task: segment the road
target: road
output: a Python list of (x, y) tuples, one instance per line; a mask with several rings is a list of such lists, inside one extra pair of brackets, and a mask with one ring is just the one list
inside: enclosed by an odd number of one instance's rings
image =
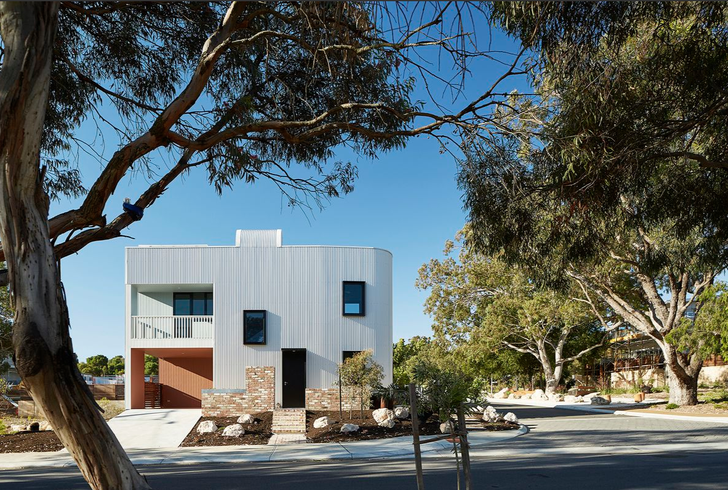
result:
[[(478, 489), (592, 489), (599, 490), (728, 489), (728, 427), (702, 423), (607, 415), (598, 415), (564, 410), (516, 407), (498, 407), (514, 411), (532, 430), (529, 434), (475, 451), (473, 462), (474, 480)], [(370, 490), (403, 490), (416, 488), (412, 460), (363, 460), (334, 462), (217, 464), (149, 466), (140, 468), (154, 488), (179, 490), (194, 489), (263, 489)], [(35, 469), (4, 471), (0, 473), (0, 487), (16, 490), (88, 488), (75, 468)], [(454, 461), (449, 459), (426, 459), (425, 464), (425, 482), (428, 489), (455, 489)]]

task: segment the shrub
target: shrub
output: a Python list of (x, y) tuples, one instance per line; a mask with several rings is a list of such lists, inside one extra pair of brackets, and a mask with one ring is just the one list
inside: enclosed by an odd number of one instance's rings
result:
[(670, 410), (679, 408), (679, 405), (674, 403), (669, 403), (666, 405), (666, 409)]

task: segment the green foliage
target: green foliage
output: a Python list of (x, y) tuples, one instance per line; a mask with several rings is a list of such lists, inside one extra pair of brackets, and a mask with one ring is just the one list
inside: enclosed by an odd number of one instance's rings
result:
[[(589, 306), (573, 299), (571, 292), (538, 286), (527, 269), (507, 263), (498, 256), (482, 254), (472, 246), (471, 228), (467, 225), (456, 237), (454, 242), (448, 240), (445, 250), (446, 258), (442, 261), (434, 259), (421, 267), (416, 287), (432, 291), (425, 304), (425, 312), (433, 316), (435, 334), (438, 339), (450, 343), (471, 358), (479, 355), (481, 365), (497, 365), (515, 361), (523, 363), (524, 357), (504, 357), (500, 351), (504, 347), (538, 360), (552, 386), (559, 383), (565, 359), (598, 352), (596, 348), (603, 343), (604, 330)], [(459, 247), (457, 258), (451, 255)], [(528, 364), (521, 364), (521, 368), (527, 368)]]
[(96, 355), (87, 358), (85, 363), (79, 364), (79, 371), (83, 367), (82, 373), (87, 374), (94, 376), (106, 376), (108, 372), (108, 358), (103, 355)]
[(108, 375), (117, 375), (124, 374), (125, 365), (123, 356), (118, 355), (108, 360)]
[(671, 410), (679, 408), (679, 405), (674, 403), (669, 403), (666, 405), (666, 409)]
[(447, 420), (456, 412), (460, 405), (471, 399), (477, 399), (482, 389), (482, 384), (476, 379), (459, 368), (459, 364), (455, 359), (455, 355), (451, 353), (443, 353), (439, 356), (419, 356), (411, 368), (411, 378), (420, 390), (418, 405), (420, 414), (431, 412), (437, 413), (441, 421)]
[(3, 378), (0, 378), (0, 395), (7, 395), (9, 390), (8, 382)]
[(159, 375), (159, 362), (158, 358), (150, 355), (145, 354), (144, 362), (145, 370), (145, 376)]
[(704, 358), (715, 353), (728, 360), (728, 293), (728, 285), (722, 282), (718, 282), (705, 290), (698, 299), (698, 313), (693, 319), (688, 317), (682, 318), (678, 326), (668, 334), (667, 339), (681, 350), (695, 352)]
[[(349, 389), (355, 391), (360, 400), (360, 414), (363, 416), (364, 405), (369, 403), (369, 400), (374, 389), (380, 385), (384, 375), (382, 366), (373, 360), (373, 350), (366, 350), (358, 353), (347, 359), (338, 366), (338, 373), (341, 386)], [(351, 416), (351, 407), (350, 409), (350, 418)]]
[(393, 347), (393, 374), (394, 384), (405, 387), (412, 382), (410, 376), (410, 370), (408, 366), (409, 362), (423, 351), (427, 349), (431, 342), (429, 337), (416, 336), (407, 341), (400, 339)]

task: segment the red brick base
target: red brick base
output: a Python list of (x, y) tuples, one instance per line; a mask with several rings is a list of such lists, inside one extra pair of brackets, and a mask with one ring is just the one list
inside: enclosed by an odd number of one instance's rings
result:
[(270, 411), (274, 409), (275, 401), (275, 368), (271, 366), (254, 367), (248, 366), (246, 370), (246, 383), (247, 389), (243, 390), (231, 389), (215, 389), (202, 391), (202, 415), (207, 417), (214, 416), (237, 416), (247, 413)]
[[(339, 410), (339, 388), (319, 389), (306, 388), (305, 392), (306, 400), (306, 408), (310, 410)], [(353, 394), (347, 387), (342, 390), (342, 408), (346, 410), (350, 408), (359, 409), (360, 405), (359, 400), (361, 398)]]

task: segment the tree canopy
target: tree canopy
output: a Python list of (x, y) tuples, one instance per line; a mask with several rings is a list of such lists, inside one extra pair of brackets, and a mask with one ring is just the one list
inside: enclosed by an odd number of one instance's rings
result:
[[(446, 338), (465, 351), (495, 352), (504, 347), (534, 357), (540, 365), (545, 377), (547, 392), (553, 393), (561, 379), (567, 364), (596, 350), (603, 345), (608, 330), (619, 326), (597, 304), (575, 296), (572, 290), (561, 291), (540, 286), (529, 276), (527, 269), (508, 263), (497, 256), (483, 255), (470, 245), (471, 228), (467, 225), (456, 237), (456, 242), (448, 241), (445, 248), (446, 258), (442, 261), (434, 259), (421, 267), (417, 286), (421, 289), (430, 289), (430, 294), (425, 304), (425, 312), (433, 316), (435, 335), (440, 338)], [(457, 248), (457, 257), (451, 256)]]
[(521, 4), (497, 6), (501, 25), (535, 50), (539, 64), (531, 79), (538, 95), (536, 99), (513, 95), (514, 105), (502, 113), (502, 121), (515, 130), (501, 139), (499, 148), (474, 145), (462, 166), (459, 178), (479, 248), (504, 254), (507, 259), (531, 266), (548, 280), (563, 277), (564, 270), (582, 286), (583, 297), (601, 303), (661, 346), (670, 373), (672, 401), (681, 404), (695, 403), (702, 350), (678, 351), (670, 341), (670, 334), (728, 263), (728, 214), (725, 209), (728, 175), (724, 126), (728, 114), (723, 86), (728, 74), (727, 8), (721, 4), (701, 3), (634, 2), (617, 4), (607, 3), (541, 4), (526, 8)]

